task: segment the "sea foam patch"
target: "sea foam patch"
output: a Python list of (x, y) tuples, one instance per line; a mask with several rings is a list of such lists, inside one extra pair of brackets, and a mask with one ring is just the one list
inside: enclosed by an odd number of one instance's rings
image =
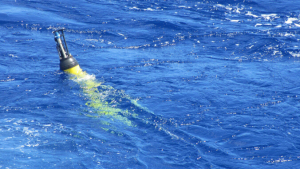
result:
[(292, 24), (293, 22), (299, 20), (296, 18), (288, 18), (288, 20), (284, 22), (287, 24)]

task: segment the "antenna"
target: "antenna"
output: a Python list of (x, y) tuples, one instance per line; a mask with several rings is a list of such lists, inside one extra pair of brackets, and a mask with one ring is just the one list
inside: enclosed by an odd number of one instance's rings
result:
[(60, 29), (53, 31), (54, 37), (55, 42), (56, 40), (56, 47), (59, 55), (60, 61), (60, 69), (66, 71), (70, 72), (74, 74), (80, 72), (81, 70), (78, 63), (74, 57), (69, 53), (67, 45), (65, 38), (64, 33), (65, 28), (61, 29)]

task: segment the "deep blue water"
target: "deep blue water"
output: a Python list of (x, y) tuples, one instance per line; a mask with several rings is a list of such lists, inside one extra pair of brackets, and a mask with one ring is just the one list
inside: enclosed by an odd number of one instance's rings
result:
[[(1, 97), (0, 108), (1, 112), (0, 125), (0, 168), (214, 168), (218, 169), (263, 168), (298, 168), (300, 164), (299, 95), (300, 53), (299, 48), (300, 2), (288, 0), (267, 1), (251, 0), (172, 1), (164, 0), (131, 1), (125, 0), (80, 0), (76, 1), (40, 0), (1, 0), (0, 5), (0, 83)], [(59, 60), (52, 31), (60, 28), (66, 28), (65, 34), (69, 50), (79, 63), (82, 69), (90, 75), (93, 82), (101, 82), (103, 86), (99, 86), (92, 97), (86, 93), (86, 81), (76, 81), (69, 75), (59, 70)], [(101, 107), (91, 107), (91, 102), (104, 103), (116, 111), (113, 115), (101, 114)]]

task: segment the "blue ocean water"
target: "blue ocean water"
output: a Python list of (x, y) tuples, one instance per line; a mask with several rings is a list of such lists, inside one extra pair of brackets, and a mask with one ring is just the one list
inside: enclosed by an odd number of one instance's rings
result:
[[(275, 1), (241, 0), (188, 0), (184, 1), (152, 0), (143, 1), (113, 0), (44, 1), (38, 0), (1, 0), (0, 5), (0, 83), (1, 97), (0, 108), (1, 112), (0, 125), (0, 168), (214, 168), (218, 169), (263, 168), (298, 168), (300, 163), (299, 96), (300, 50), (299, 52), (300, 2), (279, 0)], [(66, 28), (65, 34), (69, 50), (79, 63), (82, 69), (90, 75), (88, 80), (76, 80), (71, 76), (59, 70), (59, 60), (52, 31), (61, 28)], [(91, 91), (88, 85), (89, 81), (102, 83)], [(107, 106), (108, 113), (103, 112), (103, 105)]]

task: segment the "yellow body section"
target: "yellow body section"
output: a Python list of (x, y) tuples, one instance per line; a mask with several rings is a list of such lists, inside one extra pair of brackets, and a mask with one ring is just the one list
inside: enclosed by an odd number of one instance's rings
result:
[(79, 65), (77, 65), (69, 69), (63, 70), (66, 72), (70, 74), (77, 75), (79, 75), (82, 71), (82, 70)]

